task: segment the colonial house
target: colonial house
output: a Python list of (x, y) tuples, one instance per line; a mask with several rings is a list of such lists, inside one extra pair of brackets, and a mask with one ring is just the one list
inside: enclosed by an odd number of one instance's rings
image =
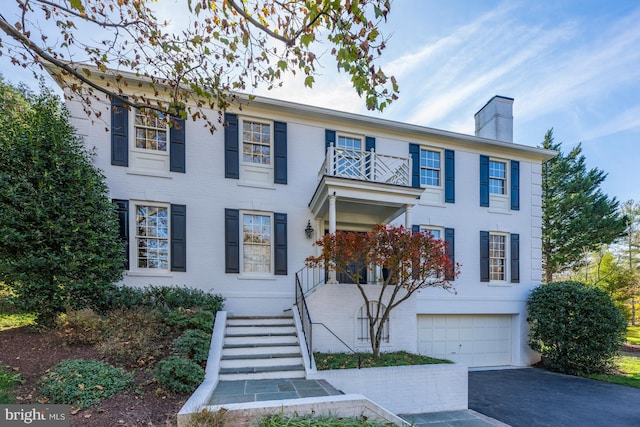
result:
[[(341, 230), (366, 231), (379, 222), (401, 224), (414, 230), (428, 230), (449, 243), (451, 254), (461, 266), (461, 274), (454, 280), (455, 293), (436, 288), (423, 290), (395, 310), (386, 328), (382, 350), (405, 350), (453, 360), (470, 366), (529, 365), (536, 356), (527, 346), (526, 298), (541, 281), (541, 165), (555, 153), (513, 143), (512, 99), (495, 95), (475, 116), (476, 134), (469, 135), (273, 99), (258, 97), (224, 113), (224, 124), (213, 134), (199, 121), (186, 120), (173, 127), (150, 111), (129, 109), (105, 97), (102, 107), (104, 123), (87, 118), (80, 101), (68, 100), (72, 122), (89, 147), (96, 149), (96, 166), (103, 171), (120, 218), (120, 234), (127, 244), (128, 263), (123, 283), (130, 286), (161, 285), (187, 285), (223, 295), (228, 316), (280, 315), (294, 306), (297, 290), (305, 294), (308, 313), (314, 323), (313, 350), (345, 352), (345, 346), (366, 351), (369, 347), (362, 300), (352, 283), (339, 276), (330, 284), (323, 271), (305, 269), (305, 258), (319, 251), (313, 242), (325, 233)], [(369, 268), (363, 278), (374, 290), (381, 272)], [(130, 83), (131, 90), (144, 90)]]

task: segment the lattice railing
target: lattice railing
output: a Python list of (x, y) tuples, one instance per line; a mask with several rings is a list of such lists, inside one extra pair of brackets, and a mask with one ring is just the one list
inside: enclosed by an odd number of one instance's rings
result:
[(366, 152), (337, 148), (330, 146), (327, 150), (327, 156), (321, 168), (319, 175), (326, 175), (360, 180), (407, 186), (411, 186), (411, 158), (405, 158), (396, 156), (382, 155), (377, 153), (373, 150)]

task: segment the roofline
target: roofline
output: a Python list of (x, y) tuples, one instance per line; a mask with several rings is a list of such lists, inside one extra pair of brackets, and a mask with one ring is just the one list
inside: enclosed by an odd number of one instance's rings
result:
[[(444, 138), (453, 139), (464, 145), (474, 145), (479, 144), (504, 151), (504, 150), (518, 152), (538, 158), (544, 162), (559, 154), (555, 151), (509, 142), (500, 141), (456, 132), (438, 129), (355, 113), (347, 112), (272, 98), (235, 92), (232, 93), (244, 105), (254, 104), (277, 108), (291, 113), (317, 116), (348, 121), (355, 121), (377, 127), (423, 135), (433, 135)], [(77, 67), (87, 68), (97, 75), (115, 78), (110, 72), (116, 72), (122, 75), (124, 79), (134, 82), (142, 82), (151, 83), (151, 79), (137, 75), (131, 72), (110, 69), (104, 73), (94, 66), (82, 64), (72, 64)], [(48, 63), (44, 63), (45, 67), (50, 74), (57, 74), (55, 70), (58, 66)], [(496, 95), (495, 97), (510, 99), (506, 97)]]

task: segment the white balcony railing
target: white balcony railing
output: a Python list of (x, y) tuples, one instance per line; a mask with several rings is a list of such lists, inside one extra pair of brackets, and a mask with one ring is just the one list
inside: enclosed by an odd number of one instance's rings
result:
[(376, 182), (407, 186), (411, 186), (411, 177), (412, 159), (394, 156), (382, 155), (377, 153), (373, 150), (366, 152), (336, 148), (332, 144), (327, 150), (327, 154), (319, 173), (319, 179), (324, 175), (355, 179), (365, 181)]

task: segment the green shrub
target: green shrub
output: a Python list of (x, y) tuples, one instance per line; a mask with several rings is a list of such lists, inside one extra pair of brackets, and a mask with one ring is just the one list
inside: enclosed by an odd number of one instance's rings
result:
[(59, 332), (62, 336), (65, 343), (70, 344), (94, 344), (104, 340), (104, 330), (106, 322), (103, 318), (89, 308), (78, 310), (70, 310), (65, 314), (61, 315), (58, 319), (57, 324)]
[(190, 393), (203, 381), (205, 372), (203, 368), (193, 361), (179, 356), (171, 356), (162, 360), (157, 364), (155, 372), (155, 377), (161, 385), (172, 391), (180, 393)]
[(197, 363), (202, 365), (207, 361), (210, 345), (211, 334), (197, 329), (188, 329), (179, 337), (173, 341), (173, 354), (190, 359)]
[(185, 309), (180, 308), (169, 311), (163, 318), (164, 322), (168, 325), (183, 331), (189, 329), (196, 329), (207, 332), (211, 332), (213, 326), (214, 318), (213, 312), (199, 309)]
[(170, 339), (167, 335), (166, 327), (161, 320), (161, 315), (157, 310), (141, 308), (115, 310), (109, 313), (105, 327), (105, 337), (98, 345), (98, 349), (103, 356), (115, 363), (120, 363), (130, 366), (143, 366), (155, 360), (159, 356), (169, 347)]
[(89, 407), (111, 397), (118, 392), (126, 389), (133, 384), (133, 376), (121, 369), (116, 368), (104, 362), (88, 360), (77, 359), (62, 361), (43, 376), (39, 381), (37, 385), (38, 392), (52, 403), (67, 404), (81, 408)]
[(607, 293), (595, 287), (590, 287), (578, 282), (557, 282), (541, 286), (533, 290), (528, 300), (530, 330), (529, 343), (532, 349), (541, 353), (544, 366), (549, 369), (568, 374), (590, 374), (604, 372), (612, 366), (614, 357), (624, 341), (626, 326), (623, 316)]
[(11, 372), (8, 368), (0, 367), (0, 404), (11, 404), (15, 402), (14, 394), (14, 390), (17, 385), (21, 382), (19, 374)]
[(383, 427), (396, 424), (368, 418), (364, 415), (356, 417), (345, 418), (341, 417), (331, 416), (304, 415), (288, 416), (282, 414), (275, 414), (261, 417), (258, 421), (257, 426), (260, 427), (347, 427)]
[(141, 307), (153, 308), (166, 311), (174, 310), (180, 308), (186, 308), (190, 309), (199, 308), (204, 310), (208, 310), (214, 313), (222, 309), (224, 298), (220, 296), (198, 289), (174, 286), (149, 286), (142, 288), (135, 288), (124, 286), (114, 286), (110, 290), (105, 302), (105, 309)]

